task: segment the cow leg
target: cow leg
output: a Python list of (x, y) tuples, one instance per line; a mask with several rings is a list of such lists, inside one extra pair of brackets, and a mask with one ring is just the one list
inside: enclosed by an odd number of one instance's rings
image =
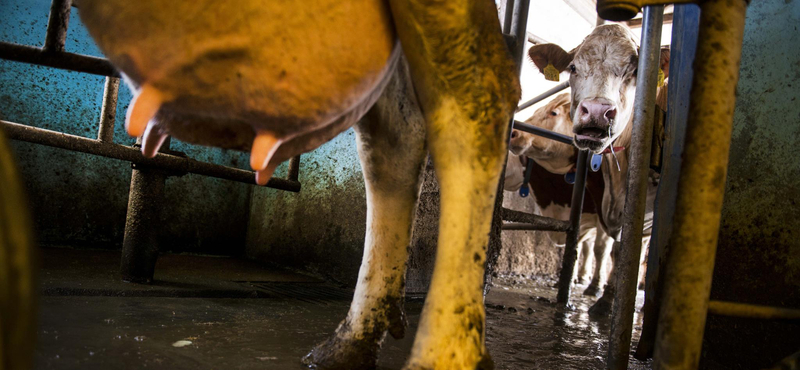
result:
[(591, 253), (592, 245), (596, 235), (593, 228), (584, 228), (579, 238), (578, 242), (580, 245), (578, 260), (579, 261), (578, 268), (574, 271), (573, 282), (577, 284), (586, 284), (591, 267), (593, 254)]
[(642, 240), (642, 247), (640, 259), (639, 279), (638, 286), (638, 290), (644, 290), (645, 286), (647, 267), (647, 263), (649, 250), (649, 246), (651, 239), (651, 235), (645, 235)]
[(611, 254), (612, 264), (611, 270), (602, 296), (591, 306), (588, 312), (590, 317), (597, 318), (608, 316), (611, 312), (613, 300), (615, 293), (615, 286), (614, 282), (616, 277), (616, 264), (618, 260), (617, 257), (621, 243), (614, 241)]
[(482, 291), (488, 239), (498, 182), (504, 163), (509, 122), (519, 98), (519, 87), (515, 66), (502, 36), (494, 2), (469, 0), (390, 0), (392, 11), (403, 48), (408, 58), (415, 87), (427, 125), (428, 141), (441, 191), (441, 212), (435, 268), (411, 354), (405, 369), (462, 369), (491, 368), (491, 363), (485, 347), (485, 315)]
[(420, 177), (426, 154), (424, 123), (415, 99), (405, 63), (400, 61), (397, 72), (376, 104), (356, 126), (358, 149), (365, 181), (367, 201), (367, 228), (363, 259), (352, 304), (345, 320), (341, 323), (333, 336), (313, 349), (303, 360), (305, 364), (320, 369), (373, 369), (376, 365), (378, 351), (387, 331), (395, 338), (403, 337), (406, 324), (403, 309), (406, 266), (414, 215), (420, 187)]
[(604, 275), (606, 261), (613, 247), (614, 239), (610, 237), (600, 228), (598, 228), (596, 237), (594, 243), (594, 251), (595, 265), (592, 280), (588, 287), (584, 290), (583, 295), (596, 296), (600, 293), (600, 288), (601, 284), (611, 280), (607, 279), (603, 279)]

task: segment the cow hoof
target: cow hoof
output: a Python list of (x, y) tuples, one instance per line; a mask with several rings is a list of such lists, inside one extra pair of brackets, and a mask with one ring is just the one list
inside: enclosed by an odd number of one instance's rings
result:
[(591, 306), (588, 312), (590, 317), (595, 319), (607, 317), (610, 315), (612, 307), (612, 301), (600, 298), (592, 307)]
[(587, 296), (591, 296), (595, 297), (599, 296), (600, 292), (599, 286), (595, 285), (589, 285), (583, 292), (582, 294)]
[(302, 358), (302, 363), (310, 368), (322, 370), (368, 370), (375, 369), (377, 365), (377, 356), (380, 346), (378, 342), (364, 339), (359, 340), (339, 338), (335, 333), (331, 338), (316, 346), (312, 351)]

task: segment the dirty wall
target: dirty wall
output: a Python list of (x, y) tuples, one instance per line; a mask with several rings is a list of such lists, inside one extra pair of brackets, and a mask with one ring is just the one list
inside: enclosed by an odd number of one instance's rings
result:
[[(763, 0), (751, 2), (747, 14), (727, 181), (721, 228), (711, 294), (712, 299), (800, 309), (800, 185), (800, 168), (795, 150), (800, 144), (800, 17), (800, 0)], [(709, 315), (704, 343), (704, 368), (723, 369), (756, 369), (769, 367), (779, 360), (800, 349), (800, 324), (787, 322), (728, 318)]]

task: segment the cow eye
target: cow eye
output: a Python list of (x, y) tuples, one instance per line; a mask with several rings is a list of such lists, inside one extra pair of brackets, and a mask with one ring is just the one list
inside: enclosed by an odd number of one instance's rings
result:
[(572, 65), (569, 65), (569, 68), (571, 73), (575, 73), (576, 72), (576, 68), (574, 64), (570, 64)]
[(558, 115), (557, 111), (551, 111), (550, 114), (552, 116), (556, 116)]

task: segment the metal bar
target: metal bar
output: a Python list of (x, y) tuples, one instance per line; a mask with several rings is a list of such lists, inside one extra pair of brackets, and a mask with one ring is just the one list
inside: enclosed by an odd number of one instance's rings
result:
[(300, 155), (297, 155), (290, 160), (286, 179), (292, 181), (298, 181), (299, 175)]
[(502, 208), (502, 220), (507, 221), (528, 224), (528, 225), (541, 227), (541, 230), (547, 230), (552, 231), (565, 232), (570, 229), (570, 222), (556, 219), (523, 212)]
[(660, 46), (664, 5), (644, 7), (642, 34), (638, 65), (638, 75), (634, 105), (634, 111), (627, 183), (627, 193), (624, 206), (620, 246), (615, 264), (615, 294), (613, 302), (611, 328), (606, 369), (615, 370), (627, 369), (628, 365), (633, 325), (633, 316), (635, 309), (640, 257), (641, 253), (647, 190), (647, 178), (649, 171), (657, 82), (660, 58)]
[(563, 232), (563, 230), (554, 230), (554, 228), (539, 224), (517, 223), (504, 223), (502, 226), (502, 230), (518, 231), (531, 230), (542, 231), (546, 231)]
[(3, 42), (0, 42), (0, 58), (8, 60), (31, 64), (93, 74), (105, 76), (119, 77), (119, 74), (107, 59), (100, 58), (72, 53), (55, 51), (49, 52), (39, 48), (29, 46)]
[(527, 41), (531, 43), (532, 44), (546, 44), (550, 43), (549, 41), (530, 32), (527, 32)]
[(716, 301), (711, 300), (708, 305), (708, 313), (718, 315), (757, 319), (776, 320), (800, 320), (800, 310), (796, 309), (758, 305), (739, 303), (734, 302)]
[(63, 52), (64, 50), (67, 31), (71, 9), (72, 0), (52, 0), (51, 5), (43, 50), (47, 52)]
[[(167, 171), (139, 165), (133, 165), (130, 188), (120, 265), (120, 272), (123, 281), (137, 283), (152, 283), (156, 264), (159, 254), (160, 245), (161, 206), (164, 202), (165, 194), (165, 183), (168, 175)], [(167, 150), (171, 141), (167, 138), (160, 150)], [(136, 142), (141, 146), (141, 137)]]
[(505, 0), (505, 11), (502, 29), (503, 33), (508, 34), (512, 34), (512, 27), (515, 15), (515, 0)]
[(577, 166), (576, 171), (576, 178), (572, 194), (569, 226), (564, 253), (562, 260), (562, 267), (559, 276), (557, 302), (568, 306), (575, 265), (578, 255), (578, 241), (580, 233), (580, 225), (585, 193), (585, 183), (588, 170), (589, 152), (586, 150), (581, 150), (578, 154), (576, 162)]
[(527, 36), (527, 27), (529, 10), (530, 0), (520, 0), (515, 2), (516, 7), (515, 7), (512, 25), (512, 30), (514, 31), (515, 39), (515, 48), (512, 55), (517, 63), (517, 75), (520, 77), (524, 60), (524, 54)]
[(669, 254), (664, 272), (664, 291), (663, 302), (659, 317), (654, 369), (694, 369), (698, 366), (706, 318), (720, 222), (732, 128), (736, 86), (738, 81), (747, 2), (743, 0), (707, 0), (700, 3), (701, 13), (697, 47), (694, 64), (694, 73), (682, 166), (679, 179)]
[[(5, 131), (9, 138), (64, 149), (128, 161), (137, 164), (183, 173), (192, 173), (251, 184), (255, 184), (254, 172), (199, 161), (189, 158), (169, 154), (159, 153), (153, 158), (145, 158), (138, 148), (130, 147), (62, 133), (0, 120), (0, 125)], [(273, 177), (265, 186), (272, 188), (294, 192), (299, 192), (301, 188), (300, 182)]]
[[(529, 5), (530, 0), (505, 0), (505, 18), (503, 32), (507, 34), (513, 29), (514, 43), (510, 49), (517, 68), (517, 76), (519, 76), (522, 69)], [(494, 200), (493, 213), (486, 256), (484, 280), (484, 294), (488, 293), (491, 281), (493, 270), (502, 248), (502, 229), (504, 172), (501, 172)], [(510, 136), (514, 123), (513, 116), (508, 123), (507, 135), (505, 139), (506, 145), (510, 140)], [(508, 159), (507, 150), (504, 164)]]
[(648, 252), (645, 299), (642, 309), (643, 320), (641, 334), (634, 357), (640, 360), (652, 359), (655, 346), (657, 325), (663, 290), (663, 274), (662, 269), (666, 259), (674, 212), (674, 206), (677, 195), (677, 187), (685, 138), (686, 124), (692, 79), (692, 69), (697, 41), (697, 33), (700, 15), (699, 7), (694, 4), (675, 5), (675, 23), (672, 29), (672, 49), (669, 74), (670, 78), (667, 117), (665, 128), (666, 133), (663, 156), (664, 160), (654, 208), (653, 230)]
[(110, 143), (113, 143), (114, 130), (118, 100), (119, 82), (119, 78), (113, 77), (106, 77), (104, 87), (103, 99), (100, 116), (97, 140)]
[(561, 83), (541, 94), (519, 105), (516, 112), (519, 112), (547, 98), (569, 87), (569, 81), (564, 81), (566, 82)]
[(514, 121), (513, 129), (515, 129), (526, 132), (552, 140), (553, 140), (567, 144), (572, 145), (573, 141), (571, 137), (551, 131), (534, 126), (518, 121)]

